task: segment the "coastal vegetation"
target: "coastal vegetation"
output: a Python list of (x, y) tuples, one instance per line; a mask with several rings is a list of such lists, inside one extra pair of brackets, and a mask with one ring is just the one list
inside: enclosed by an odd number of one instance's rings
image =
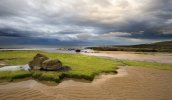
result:
[(44, 54), (45, 55), (52, 59), (58, 59), (62, 61), (64, 66), (68, 66), (72, 69), (71, 70), (63, 72), (53, 71), (40, 71), (36, 70), (28, 71), (20, 70), (22, 71), (0, 71), (0, 82), (3, 81), (12, 81), (18, 79), (29, 78), (33, 78), (37, 80), (48, 81), (60, 82), (65, 77), (82, 79), (93, 80), (95, 76), (101, 73), (106, 73), (111, 72), (116, 73), (118, 68), (118, 66), (133, 66), (155, 68), (168, 70), (172, 70), (172, 64), (166, 64), (151, 62), (127, 61), (129, 60), (117, 60), (106, 58), (97, 57), (89, 56), (79, 54), (75, 54), (55, 53), (50, 53), (42, 51), (1, 51), (0, 54), (0, 63), (2, 62), (7, 65), (9, 66), (12, 65), (21, 65), (28, 64), (28, 62), (32, 60), (34, 56), (38, 53)]
[(172, 41), (164, 41), (162, 42), (158, 42), (150, 44), (146, 44), (132, 45), (127, 45), (123, 46), (125, 45), (115, 46), (108, 46), (92, 47), (88, 47), (88, 49), (91, 49), (101, 51), (126, 51), (141, 52), (172, 52)]
[[(34, 56), (38, 53), (44, 54), (50, 58), (55, 59), (57, 58), (61, 60), (62, 61), (64, 66), (70, 66), (72, 70), (65, 72), (56, 72), (52, 71), (48, 72), (42, 71), (30, 71), (30, 76), (28, 75), (30, 77), (32, 77), (39, 80), (52, 80), (57, 82), (61, 79), (65, 77), (84, 78), (84, 79), (93, 80), (94, 76), (102, 72), (116, 72), (117, 66), (119, 66), (121, 63), (115, 61), (97, 57), (86, 56), (79, 54), (74, 54), (56, 53), (49, 53), (41, 51), (2, 51), (1, 53), (0, 51), (0, 55), (1, 63), (3, 60), (5, 64), (9, 66), (12, 65), (21, 65), (26, 64), (30, 61), (31, 61)], [(5, 72), (0, 72), (0, 79), (12, 79), (10, 80), (17, 79), (12, 77), (19, 74), (20, 76), (21, 75), (26, 71), (18, 72), (20, 71), (12, 72), (11, 73), (9, 71)], [(10, 59), (8, 58), (14, 58), (12, 59), (8, 60)], [(14, 73), (18, 73), (18, 74), (14, 74)], [(9, 73), (7, 74), (4, 73)]]

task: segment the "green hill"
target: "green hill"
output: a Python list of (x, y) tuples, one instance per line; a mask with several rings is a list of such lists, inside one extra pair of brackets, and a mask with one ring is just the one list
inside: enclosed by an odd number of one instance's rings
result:
[(105, 51), (128, 51), (143, 52), (172, 52), (172, 41), (161, 41), (163, 42), (159, 42), (148, 44), (144, 44), (134, 45), (122, 46), (124, 45), (118, 46), (110, 46), (94, 47), (87, 47), (90, 49)]
[(127, 47), (140, 48), (160, 48), (165, 49), (165, 48), (167, 49), (170, 48), (168, 49), (172, 48), (172, 41), (162, 41), (164, 42), (159, 42), (148, 44), (132, 45), (130, 46), (121, 46), (123, 47)]
[(167, 46), (172, 46), (172, 41), (165, 41), (161, 42), (157, 42), (152, 44), (155, 45), (167, 45), (165, 46), (169, 45)]

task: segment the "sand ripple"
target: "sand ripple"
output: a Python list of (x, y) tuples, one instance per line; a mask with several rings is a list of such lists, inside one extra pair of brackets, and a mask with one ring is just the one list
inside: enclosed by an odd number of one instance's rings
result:
[(14, 83), (4, 84), (0, 85), (0, 100), (171, 100), (172, 98), (172, 72), (170, 71), (160, 70), (148, 68), (126, 67), (121, 67), (120, 71), (119, 69), (119, 74), (115, 75), (103, 75), (97, 76), (95, 80), (92, 82), (88, 82), (69, 79), (66, 80), (59, 84), (55, 86), (49, 86), (38, 82), (34, 80), (30, 80)]

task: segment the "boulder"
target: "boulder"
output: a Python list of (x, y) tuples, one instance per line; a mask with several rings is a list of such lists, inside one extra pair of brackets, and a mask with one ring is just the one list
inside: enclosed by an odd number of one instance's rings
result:
[(62, 62), (60, 60), (56, 59), (47, 59), (49, 60), (45, 60), (42, 64), (43, 69), (49, 71), (57, 71), (57, 70), (62, 68)]
[(33, 60), (29, 62), (29, 65), (32, 70), (38, 70), (42, 69), (42, 64), (44, 61), (49, 59), (49, 58), (42, 54), (37, 54), (33, 59)]
[(33, 70), (39, 70), (54, 71), (66, 71), (71, 70), (71, 68), (67, 66), (62, 66), (62, 62), (58, 59), (50, 59), (44, 55), (42, 54), (37, 54), (33, 59), (33, 60), (29, 62), (29, 67)]

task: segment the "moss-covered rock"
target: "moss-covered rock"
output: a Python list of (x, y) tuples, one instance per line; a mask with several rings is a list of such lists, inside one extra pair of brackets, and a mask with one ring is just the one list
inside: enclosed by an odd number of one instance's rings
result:
[(49, 60), (45, 60), (42, 64), (42, 66), (44, 70), (53, 71), (57, 71), (57, 70), (62, 68), (62, 62), (58, 59), (47, 59)]
[(33, 59), (33, 60), (29, 62), (29, 67), (33, 70), (38, 70), (42, 69), (42, 64), (44, 61), (49, 59), (49, 58), (42, 54), (37, 54)]

